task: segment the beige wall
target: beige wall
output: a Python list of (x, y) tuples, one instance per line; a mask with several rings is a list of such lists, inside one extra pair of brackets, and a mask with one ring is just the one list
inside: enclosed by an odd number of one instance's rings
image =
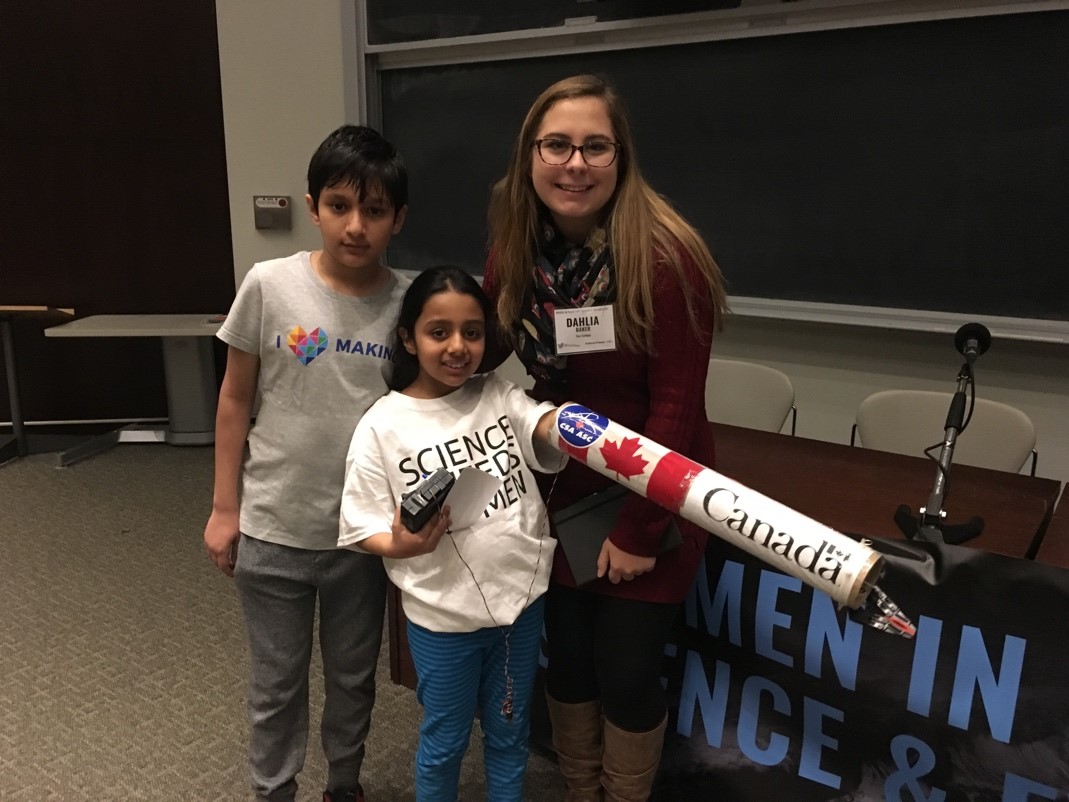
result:
[[(359, 82), (353, 35), (353, 0), (318, 0), (300, 4), (287, 0), (218, 0), (217, 9), (236, 278), (239, 282), (254, 261), (318, 246), (318, 235), (305, 214), (295, 214), (293, 232), (258, 232), (252, 227), (252, 194), (290, 194), (297, 202), (305, 193), (304, 172), (312, 151), (325, 134), (343, 122), (357, 122), (355, 89)], [(856, 405), (871, 391), (900, 387), (953, 391), (960, 360), (950, 335), (741, 318), (732, 322), (713, 347), (716, 355), (763, 362), (785, 371), (795, 383), (799, 411), (798, 435), (847, 443)], [(976, 367), (978, 395), (1018, 406), (1033, 419), (1039, 436), (1039, 474), (1069, 482), (1069, 347), (996, 340)], [(972, 516), (972, 511), (954, 509), (951, 487), (946, 506), (951, 518)], [(523, 376), (515, 362), (505, 370), (509, 376)], [(915, 508), (924, 499), (902, 499)]]
[[(288, 0), (219, 0), (216, 4), (235, 276), (239, 283), (254, 262), (316, 247), (321, 242), (305, 207), (306, 171), (311, 154), (329, 132), (343, 123), (353, 122), (354, 106), (346, 90), (346, 80), (353, 80), (355, 43), (350, 26), (353, 5), (342, 0), (314, 0), (305, 3)], [(289, 195), (294, 202), (292, 231), (257, 231), (253, 222), (252, 195)]]
[[(796, 387), (797, 435), (848, 444), (856, 407), (869, 394), (883, 389), (906, 388), (953, 392), (956, 388), (956, 375), (963, 360), (954, 347), (953, 335), (753, 319), (732, 320), (714, 344), (715, 355), (764, 363), (788, 373)], [(987, 353), (979, 357), (975, 365), (976, 395), (1016, 406), (1029, 415), (1037, 430), (1039, 458), (1037, 474), (1069, 482), (1069, 346), (995, 339)], [(969, 517), (974, 513), (952, 508), (952, 487), (947, 496), (948, 515)], [(925, 499), (903, 500), (915, 507)], [(936, 431), (931, 442), (939, 441), (943, 431)]]

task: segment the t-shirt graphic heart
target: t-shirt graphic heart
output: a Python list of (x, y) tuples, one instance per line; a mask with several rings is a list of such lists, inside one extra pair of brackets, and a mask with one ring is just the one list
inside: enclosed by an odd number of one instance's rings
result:
[(307, 365), (327, 348), (328, 340), (328, 335), (318, 327), (307, 333), (302, 327), (296, 326), (287, 333), (287, 343), (302, 365)]

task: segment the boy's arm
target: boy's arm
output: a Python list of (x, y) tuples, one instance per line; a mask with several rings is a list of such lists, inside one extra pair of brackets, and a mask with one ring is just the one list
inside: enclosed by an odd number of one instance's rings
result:
[(256, 391), (260, 360), (257, 355), (230, 346), (228, 350), (227, 365), (220, 391), (216, 419), (215, 442), (215, 473), (212, 511), (204, 533), (205, 546), (211, 559), (227, 576), (233, 576), (239, 532), (239, 487), (240, 473)]

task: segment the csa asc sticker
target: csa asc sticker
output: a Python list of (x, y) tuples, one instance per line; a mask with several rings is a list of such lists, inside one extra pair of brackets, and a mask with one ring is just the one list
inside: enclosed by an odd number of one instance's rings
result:
[(561, 409), (557, 420), (559, 433), (564, 440), (571, 445), (581, 448), (589, 447), (598, 441), (604, 434), (609, 422), (607, 418), (579, 404), (569, 404)]

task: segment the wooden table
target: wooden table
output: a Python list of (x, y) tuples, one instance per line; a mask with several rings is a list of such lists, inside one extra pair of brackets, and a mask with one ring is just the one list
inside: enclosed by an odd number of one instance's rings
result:
[[(904, 536), (892, 518), (899, 504), (907, 504), (915, 516), (932, 491), (937, 466), (928, 459), (712, 423), (716, 447), (717, 471), (842, 533), (903, 540)], [(1033, 558), (1039, 549), (1062, 487), (1058, 481), (952, 463), (943, 505), (950, 525), (962, 523), (976, 515), (985, 519), (982, 533), (965, 545), (987, 551), (1016, 557)]]
[(213, 444), (217, 391), (212, 339), (221, 326), (221, 315), (204, 314), (158, 314), (94, 315), (46, 329), (47, 337), (157, 337), (162, 343), (169, 424), (164, 428), (131, 425), (92, 439), (60, 455), (60, 465), (68, 465), (102, 451), (120, 442), (155, 442), (179, 445), (208, 445)]
[(1064, 568), (1069, 569), (1069, 501), (1066, 497), (1065, 490), (1056, 508), (1047, 529), (1035, 559), (1040, 562)]
[(12, 426), (13, 431), (10, 437), (0, 438), (0, 464), (16, 457), (58, 450), (67, 446), (71, 440), (65, 436), (28, 434), (22, 409), (15, 350), (14, 325), (15, 319), (36, 319), (47, 321), (72, 318), (74, 309), (58, 308), (46, 306), (0, 306), (0, 336), (3, 352)]

